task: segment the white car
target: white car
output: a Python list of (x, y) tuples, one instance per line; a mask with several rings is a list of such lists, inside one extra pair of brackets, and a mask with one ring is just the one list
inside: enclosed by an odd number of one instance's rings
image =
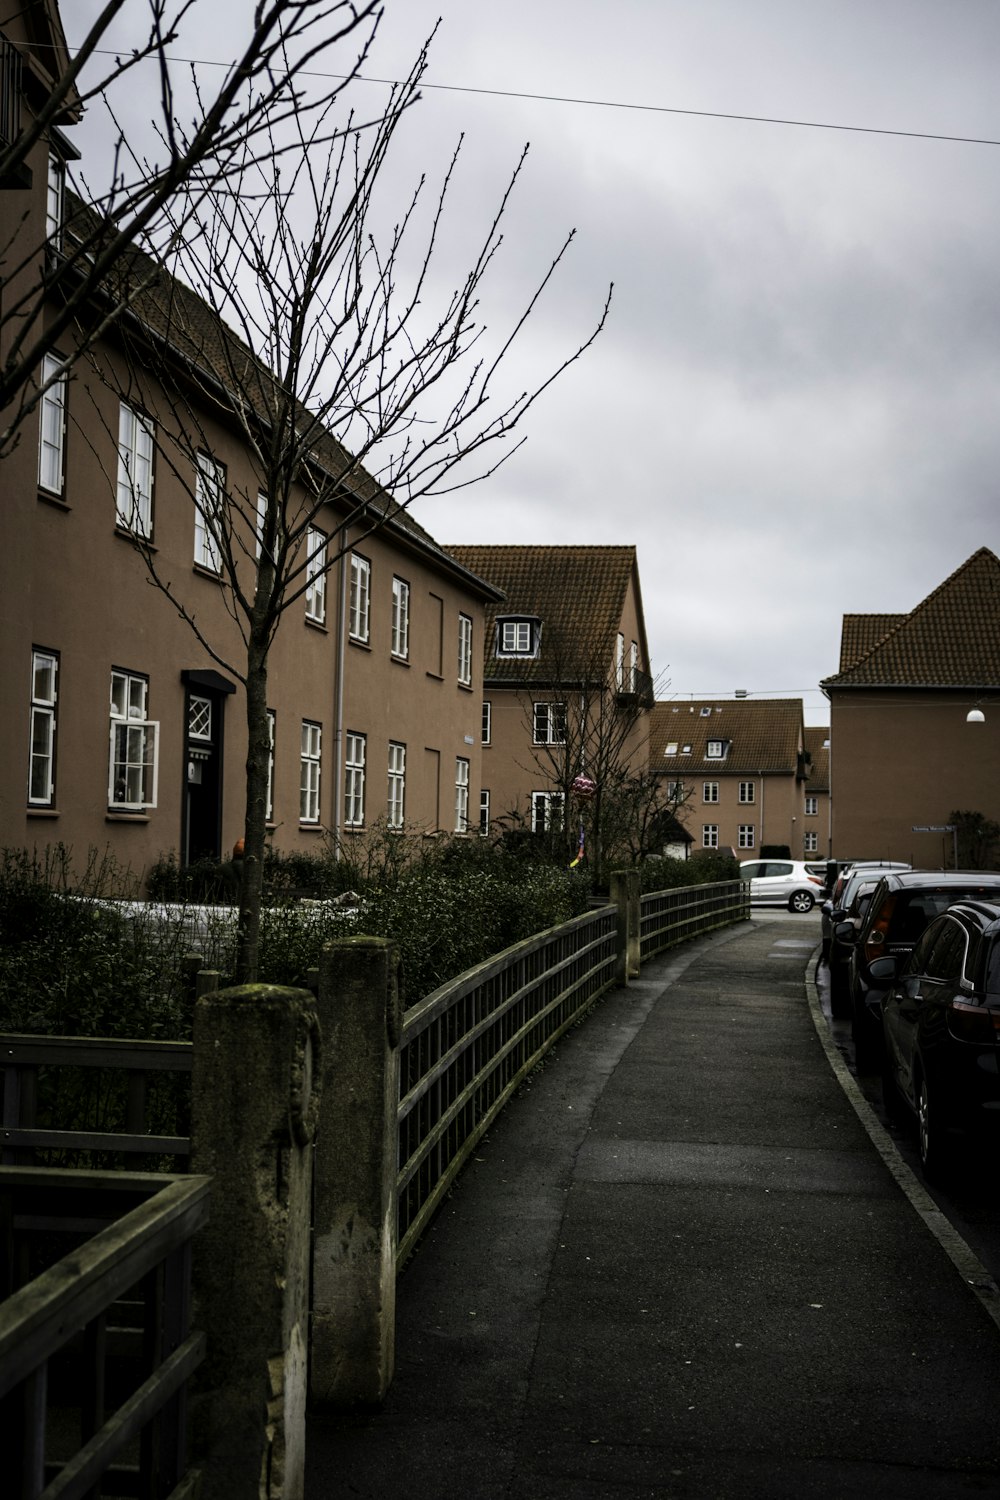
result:
[(820, 875), (813, 873), (805, 862), (777, 859), (741, 861), (739, 878), (750, 883), (750, 904), (787, 906), (791, 911), (807, 913), (823, 895), (824, 881)]

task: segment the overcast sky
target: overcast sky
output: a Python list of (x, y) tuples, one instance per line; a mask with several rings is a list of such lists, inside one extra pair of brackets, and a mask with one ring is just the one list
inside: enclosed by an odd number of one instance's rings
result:
[[(404, 185), (418, 169), (440, 170), (457, 135), (467, 136), (453, 207), (462, 228), (482, 223), (526, 141), (532, 146), (488, 302), (497, 329), (513, 315), (571, 227), (578, 237), (511, 370), (517, 380), (543, 377), (588, 334), (612, 280), (613, 306), (604, 334), (531, 414), (527, 443), (495, 477), (456, 498), (421, 502), (414, 514), (442, 543), (636, 544), (651, 657), (663, 696), (801, 695), (810, 724), (828, 722), (819, 680), (837, 670), (842, 613), (910, 610), (981, 545), (1000, 550), (1000, 146), (669, 113), (683, 110), (1000, 140), (1000, 4), (978, 0), (503, 0), (389, 0), (368, 76), (400, 77), (440, 14), (425, 90), (392, 168)], [(187, 54), (226, 60), (234, 18), (249, 15), (252, 0), (214, 0), (189, 32)], [(72, 43), (99, 0), (63, 0), (63, 18)], [(465, 266), (438, 265), (443, 285)]]

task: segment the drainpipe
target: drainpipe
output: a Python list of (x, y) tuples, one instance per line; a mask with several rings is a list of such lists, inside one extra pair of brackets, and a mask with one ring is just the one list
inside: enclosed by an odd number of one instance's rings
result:
[(338, 565), (337, 643), (335, 665), (334, 696), (334, 782), (332, 820), (332, 829), (334, 840), (334, 858), (339, 861), (341, 852), (342, 798), (343, 770), (343, 734), (345, 658), (346, 642), (346, 612), (348, 555), (347, 538), (345, 533), (344, 545)]
[(760, 782), (760, 819), (761, 837), (760, 842), (762, 848), (764, 843), (765, 821), (765, 784), (763, 771), (759, 770), (758, 775)]

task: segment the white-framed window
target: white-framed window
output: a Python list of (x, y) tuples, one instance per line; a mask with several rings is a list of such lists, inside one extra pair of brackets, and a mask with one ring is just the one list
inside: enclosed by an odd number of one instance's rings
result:
[(274, 781), (275, 759), (276, 723), (276, 712), (272, 709), (267, 709), (268, 741), (267, 781), (265, 811), (265, 821), (269, 824), (274, 822)]
[(702, 826), (702, 847), (707, 848), (718, 848), (719, 844), (719, 825), (707, 824)]
[(353, 828), (364, 826), (365, 816), (366, 735), (350, 732), (345, 735), (345, 826)]
[(741, 849), (755, 849), (755, 825), (738, 825), (738, 847)]
[(116, 520), (118, 525), (138, 536), (149, 538), (152, 533), (152, 504), (154, 425), (151, 420), (124, 403), (120, 403), (116, 503)]
[(114, 810), (143, 811), (156, 806), (157, 792), (159, 724), (148, 719), (148, 679), (144, 676), (113, 668), (111, 676), (110, 713), (110, 743), (108, 805)]
[(62, 246), (65, 211), (66, 166), (64, 160), (55, 152), (50, 152), (48, 159), (46, 203), (46, 237), (51, 248), (61, 250)]
[(371, 565), (369, 560), (358, 554), (352, 552), (350, 566), (349, 637), (357, 642), (368, 643), (370, 635), (370, 595)]
[(65, 373), (52, 380), (62, 361), (56, 356), (47, 354), (42, 363), (42, 382), (54, 381), (42, 395), (39, 405), (39, 448), (38, 481), (39, 487), (54, 495), (62, 495), (64, 487), (65, 426), (67, 382)]
[(327, 576), (327, 538), (319, 529), (309, 528), (307, 532), (307, 585), (305, 598), (306, 604), (305, 608), (306, 618), (314, 623), (323, 624), (326, 619)]
[(216, 574), (221, 570), (220, 530), (222, 525), (222, 517), (225, 476), (225, 468), (207, 453), (199, 453), (197, 457), (195, 501), (194, 563)]
[(409, 634), (410, 584), (399, 577), (394, 576), (392, 582), (391, 649), (391, 654), (398, 659), (407, 660), (409, 655)]
[(405, 786), (406, 748), (404, 744), (390, 741), (388, 748), (388, 780), (387, 823), (390, 828), (403, 829), (405, 821)]
[(492, 725), (492, 702), (487, 700), (483, 702), (482, 715), (482, 733), (481, 738), (483, 746), (491, 744)]
[(455, 832), (464, 833), (468, 831), (469, 817), (470, 764), (467, 758), (457, 757), (456, 762), (455, 789)]
[(719, 803), (719, 783), (716, 781), (705, 781), (703, 784), (703, 803)]
[(314, 825), (320, 822), (321, 792), (322, 727), (319, 723), (303, 720), (301, 730), (300, 769), (300, 823)]
[(678, 751), (678, 742), (674, 741), (669, 741), (666, 746), (664, 752), (665, 757), (672, 757), (677, 755)]
[(625, 646), (624, 635), (620, 632), (616, 635), (615, 658), (615, 685), (620, 692), (624, 686), (624, 658)]
[(32, 653), (28, 799), (29, 806), (52, 807), (55, 799), (55, 753), (58, 669), (59, 659), (56, 652), (36, 648)]
[(699, 716), (703, 718), (709, 718), (712, 714), (712, 708), (709, 706), (702, 706), (699, 712)]
[(818, 795), (807, 794), (805, 797), (805, 806), (804, 811), (806, 816), (814, 816), (818, 815)]
[(684, 782), (675, 780), (667, 782), (667, 794), (668, 798), (674, 801), (679, 800), (684, 796)]
[(727, 741), (723, 740), (708, 740), (706, 747), (706, 759), (725, 759), (727, 748)]
[(472, 618), (460, 612), (458, 619), (458, 681), (460, 685), (470, 686), (472, 682), (472, 658), (473, 624)]
[(559, 830), (563, 827), (565, 798), (563, 792), (535, 791), (531, 793), (531, 827), (533, 834)]
[(188, 739), (211, 744), (213, 735), (212, 730), (213, 708), (212, 698), (191, 693), (188, 705)]
[(738, 800), (740, 804), (751, 804), (755, 803), (755, 783), (752, 781), (740, 781), (739, 785)]
[(804, 836), (804, 852), (808, 854), (813, 854), (818, 852), (818, 833), (815, 831), (807, 831)]
[(498, 617), (496, 624), (496, 656), (501, 657), (533, 657), (537, 655), (540, 638), (540, 621), (533, 617)]
[(562, 745), (566, 743), (567, 726), (566, 703), (542, 701), (533, 704), (533, 744), (538, 745)]
[(487, 836), (490, 831), (490, 789), (482, 788), (480, 792), (479, 831), (482, 836)]
[(630, 691), (634, 693), (636, 691), (638, 682), (638, 647), (637, 642), (632, 641), (630, 645), (628, 686)]

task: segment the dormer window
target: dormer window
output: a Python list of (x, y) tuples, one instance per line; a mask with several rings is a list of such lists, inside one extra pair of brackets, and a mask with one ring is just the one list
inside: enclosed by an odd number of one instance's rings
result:
[(538, 653), (541, 629), (541, 621), (537, 617), (517, 616), (498, 617), (496, 624), (496, 657), (508, 657), (535, 658)]
[(706, 759), (724, 759), (728, 753), (729, 741), (725, 740), (708, 740), (706, 747)]
[(705, 718), (711, 717), (712, 711), (711, 707), (702, 707), (700, 710), (700, 717)]

